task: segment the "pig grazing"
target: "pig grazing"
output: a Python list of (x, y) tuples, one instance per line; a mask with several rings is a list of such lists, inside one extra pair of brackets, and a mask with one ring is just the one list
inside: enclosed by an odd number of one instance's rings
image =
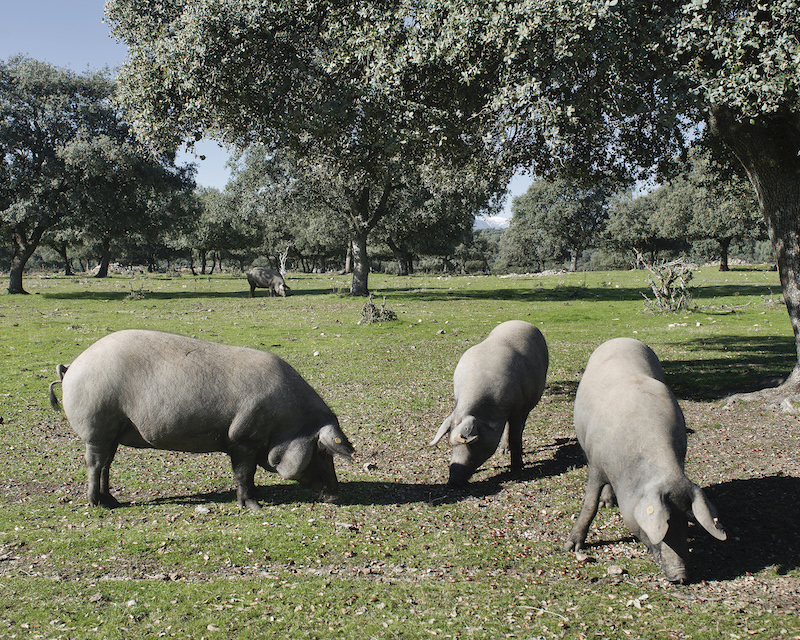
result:
[(610, 504), (615, 494), (625, 525), (649, 548), (669, 581), (683, 583), (687, 578), (687, 514), (691, 512), (699, 524), (718, 540), (726, 540), (726, 534), (717, 519), (717, 512), (702, 490), (684, 475), (684, 463), (687, 446), (686, 428), (682, 412), (666, 383), (659, 360), (649, 347), (635, 339), (617, 338), (604, 343), (591, 355), (576, 394), (574, 420), (577, 437), (588, 459), (588, 478), (583, 506), (565, 544), (565, 549), (578, 551), (583, 547), (589, 526), (596, 513), (599, 501)]
[[(258, 510), (254, 480), (257, 465), (319, 492), (321, 498), (331, 502), (339, 496), (333, 458), (336, 453), (349, 459), (354, 451), (329, 407), (296, 370), (275, 355), (251, 349), (222, 345), (166, 333), (130, 329), (105, 336), (80, 354), (68, 368), (58, 364), (57, 371), (63, 385), (63, 406), (70, 424), (86, 445), (87, 493), (91, 506), (116, 507), (119, 503), (109, 492), (109, 468), (119, 445), (190, 452), (224, 452), (229, 455), (237, 485), (238, 504)], [(52, 389), (50, 384), (50, 400), (56, 410), (59, 406)]]
[(248, 282), (250, 285), (250, 298), (254, 297), (254, 292), (256, 288), (265, 288), (269, 290), (270, 297), (275, 294), (285, 297), (290, 294), (290, 288), (285, 283), (283, 276), (276, 270), (260, 267), (255, 267), (250, 270), (247, 275)]
[(455, 486), (464, 485), (481, 464), (495, 452), (502, 440), (502, 450), (510, 449), (512, 471), (519, 471), (523, 467), (522, 432), (529, 413), (542, 397), (549, 360), (545, 339), (537, 328), (524, 321), (513, 320), (502, 323), (493, 329), (484, 341), (471, 347), (463, 354), (454, 371), (455, 409), (444, 421), (430, 445), (435, 445), (447, 432), (453, 449), (449, 472), (449, 484)]

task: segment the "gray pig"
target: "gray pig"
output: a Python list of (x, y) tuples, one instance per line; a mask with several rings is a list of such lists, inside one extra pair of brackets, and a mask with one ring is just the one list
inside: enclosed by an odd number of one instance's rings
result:
[(247, 275), (248, 282), (250, 286), (250, 298), (254, 297), (255, 288), (265, 288), (269, 290), (270, 298), (274, 293), (283, 297), (290, 295), (291, 289), (285, 283), (283, 276), (277, 270), (261, 267), (255, 267), (250, 270)]
[(466, 484), (472, 475), (500, 446), (503, 451), (510, 449), (512, 472), (523, 468), (522, 449), (522, 432), (529, 413), (540, 399), (544, 389), (549, 360), (546, 342), (540, 331), (528, 322), (513, 320), (496, 326), (483, 341), (469, 348), (461, 357), (454, 371), (454, 392), (456, 403), (454, 410), (444, 421), (430, 445), (435, 445), (449, 431), (449, 440), (453, 449), (449, 472), (449, 485), (458, 486)]
[[(57, 370), (63, 386), (63, 404), (68, 421), (86, 445), (87, 491), (90, 506), (116, 507), (119, 503), (109, 492), (109, 468), (119, 445), (191, 452), (226, 452), (230, 457), (237, 486), (238, 504), (259, 510), (254, 482), (257, 465), (317, 491), (322, 499), (332, 502), (338, 498), (338, 485), (333, 462), (334, 453), (351, 459), (354, 449), (340, 429), (337, 418), (313, 388), (291, 366), (275, 355), (252, 349), (228, 346), (161, 332), (128, 329), (105, 336), (80, 354), (69, 367), (58, 365)], [(50, 385), (50, 402), (57, 411), (59, 406), (52, 388), (56, 381)]]
[(583, 506), (565, 544), (565, 550), (579, 551), (583, 546), (600, 501), (608, 505), (616, 498), (624, 521), (629, 530), (649, 548), (669, 581), (683, 583), (687, 580), (687, 514), (692, 513), (699, 524), (718, 540), (726, 540), (726, 534), (718, 521), (716, 510), (702, 490), (685, 476), (684, 469), (687, 441), (684, 417), (672, 393), (665, 383), (662, 368), (656, 355), (646, 344), (630, 338), (617, 338), (600, 345), (590, 357), (576, 394), (574, 420), (577, 437), (588, 459), (588, 478)]

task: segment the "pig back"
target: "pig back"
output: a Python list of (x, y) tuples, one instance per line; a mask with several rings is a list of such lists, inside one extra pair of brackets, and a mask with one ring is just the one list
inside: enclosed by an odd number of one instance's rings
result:
[(543, 393), (549, 360), (546, 343), (540, 331), (529, 323), (522, 321), (508, 321), (499, 325), (481, 342), (468, 349), (459, 361), (454, 372), (454, 389), (459, 408), (468, 414), (481, 403), (508, 408), (531, 409), (538, 401)]
[(646, 345), (636, 340), (625, 338), (618, 338), (602, 344), (590, 357), (576, 393), (574, 416), (576, 435), (590, 462), (600, 464), (612, 476), (616, 468), (622, 470), (642, 463), (673, 468), (677, 464), (682, 469), (686, 451), (686, 437), (684, 417), (673, 394), (665, 383), (662, 368), (653, 351)]
[(87, 349), (70, 366), (63, 380), (63, 405), (68, 418), (82, 439), (102, 437), (102, 429), (119, 430), (129, 422), (147, 443), (157, 448), (187, 451), (207, 451), (224, 450), (226, 443), (233, 435), (230, 429), (238, 429), (255, 440), (267, 439), (273, 430), (292, 428), (305, 417), (328, 410), (324, 402), (293, 368), (276, 356), (256, 350), (217, 344), (159, 332), (131, 330), (110, 334)]

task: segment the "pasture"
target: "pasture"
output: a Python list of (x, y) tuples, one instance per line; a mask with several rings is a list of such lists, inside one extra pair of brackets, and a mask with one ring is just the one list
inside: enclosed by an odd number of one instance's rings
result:
[[(260, 289), (251, 300), (245, 276), (141, 275), (103, 279), (29, 275), (24, 283), (31, 296), (0, 295), (0, 615), (0, 637), (7, 638), (439, 638), (800, 638), (800, 418), (756, 403), (725, 404), (725, 395), (789, 371), (797, 358), (776, 272), (751, 268), (722, 273), (710, 267), (696, 270), (692, 312), (658, 315), (645, 312), (642, 293), (649, 291), (645, 272), (603, 272), (508, 277), (371, 275), (370, 288), (398, 317), (386, 323), (358, 324), (365, 300), (348, 297), (348, 276), (288, 274), (292, 297), (270, 298)], [(342, 497), (338, 505), (317, 503), (305, 489), (259, 469), (263, 511), (256, 513), (238, 508), (228, 457), (120, 448), (111, 470), (111, 488), (123, 506), (113, 511), (87, 508), (82, 444), (63, 417), (50, 409), (46, 393), (58, 363), (67, 364), (98, 338), (124, 328), (150, 328), (272, 351), (292, 364), (326, 399), (358, 452), (354, 464), (336, 459)], [(561, 550), (580, 507), (587, 470), (572, 431), (572, 400), (586, 360), (597, 344), (617, 335), (645, 340), (659, 356), (690, 427), (686, 475), (705, 489), (730, 537), (719, 543), (696, 526), (690, 528), (691, 585), (667, 584), (646, 549), (626, 531), (616, 509), (601, 509), (590, 530), (587, 559)], [(525, 469), (519, 478), (508, 474), (508, 460), (495, 453), (463, 491), (446, 489), (449, 446), (426, 446), (452, 407), (452, 371), (461, 354), (501, 321), (525, 319), (542, 329), (551, 355), (544, 397), (529, 419), (524, 434)]]

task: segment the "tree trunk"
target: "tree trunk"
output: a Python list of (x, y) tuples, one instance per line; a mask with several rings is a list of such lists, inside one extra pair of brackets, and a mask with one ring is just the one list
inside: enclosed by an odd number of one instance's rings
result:
[(359, 231), (352, 240), (352, 273), (351, 296), (369, 296), (368, 288), (369, 260), (367, 250), (367, 232)]
[(25, 266), (30, 258), (36, 250), (47, 227), (41, 226), (35, 228), (30, 238), (20, 233), (18, 229), (14, 229), (12, 234), (13, 248), (14, 248), (11, 260), (8, 292), (11, 294), (27, 294), (23, 287), (23, 275)]
[(102, 245), (102, 250), (100, 263), (95, 278), (103, 278), (107, 277), (110, 260), (110, 239), (104, 239)]
[(576, 272), (577, 268), (579, 253), (577, 249), (574, 248), (570, 250), (570, 261), (569, 272)]
[(729, 265), (728, 261), (729, 255), (729, 249), (731, 242), (731, 238), (719, 240), (720, 254), (720, 265), (719, 270), (723, 272), (729, 271)]
[(25, 265), (30, 255), (24, 256), (20, 256), (15, 253), (11, 261), (11, 265), (8, 292), (11, 294), (27, 294), (23, 287), (23, 274)]
[(713, 111), (710, 121), (713, 133), (717, 133), (742, 163), (756, 191), (760, 208), (765, 220), (778, 267), (782, 290), (794, 334), (796, 351), (798, 359), (793, 371), (782, 387), (781, 391), (793, 394), (800, 392), (800, 158), (797, 151), (800, 147), (800, 116), (792, 114), (772, 117), (764, 124), (739, 123), (726, 110)]
[(57, 245), (57, 249), (59, 254), (62, 259), (64, 267), (64, 276), (74, 276), (74, 272), (71, 260), (68, 256), (68, 247), (66, 243), (62, 242)]
[(347, 274), (352, 273), (353, 250), (352, 248), (353, 246), (352, 241), (348, 244), (345, 260), (344, 271)]

